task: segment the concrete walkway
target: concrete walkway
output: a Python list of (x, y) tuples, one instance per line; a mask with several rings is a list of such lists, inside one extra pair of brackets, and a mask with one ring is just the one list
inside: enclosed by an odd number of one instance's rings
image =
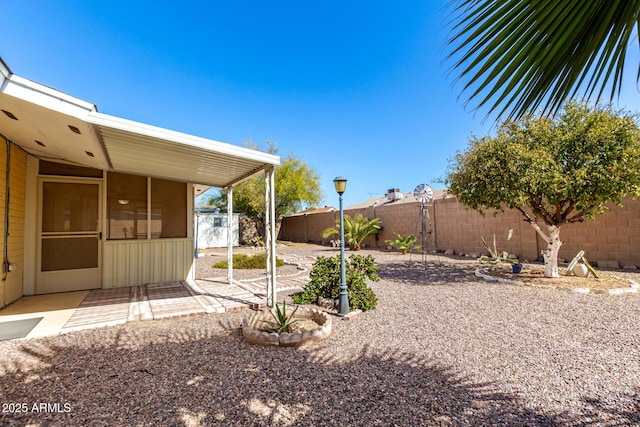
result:
[[(25, 338), (46, 336), (93, 328), (117, 325), (132, 321), (162, 319), (208, 313), (213, 313), (260, 308), (266, 306), (266, 276), (255, 279), (236, 280), (231, 284), (227, 283), (226, 278), (216, 278), (110, 289), (101, 289), (62, 294), (42, 295), (25, 297), (0, 311), (0, 322), (39, 317), (44, 317)], [(285, 262), (298, 265), (298, 273), (284, 277), (276, 277), (277, 292), (300, 289), (309, 281), (308, 272), (315, 259), (308, 257), (300, 257), (293, 255), (279, 255)], [(71, 305), (67, 297), (63, 310), (50, 304), (53, 299), (65, 300), (65, 295), (76, 302)]]

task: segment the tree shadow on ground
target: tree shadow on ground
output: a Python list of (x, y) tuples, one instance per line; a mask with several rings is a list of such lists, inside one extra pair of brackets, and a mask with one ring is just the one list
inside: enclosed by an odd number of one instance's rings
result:
[(378, 263), (378, 274), (381, 280), (388, 280), (413, 285), (427, 286), (446, 285), (454, 285), (457, 283), (466, 283), (477, 280), (475, 274), (475, 265), (464, 263), (459, 264), (434, 261), (428, 261), (424, 263), (414, 260), (406, 260), (406, 261), (390, 263)]
[[(295, 348), (260, 347), (245, 342), (240, 333), (237, 320), (212, 316), (199, 316), (190, 319), (132, 324), (13, 344), (15, 348), (9, 359), (0, 362), (2, 402), (25, 402), (30, 406), (27, 412), (0, 413), (0, 424), (5, 425), (186, 425), (350, 426), (401, 425), (513, 425), (548, 426), (581, 424), (566, 414), (543, 414), (527, 408), (519, 397), (499, 391), (497, 384), (477, 383), (434, 361), (401, 351), (384, 353), (368, 347), (346, 359), (337, 359), (331, 338), (311, 347)], [(33, 403), (61, 404), (59, 411), (40, 412), (31, 410)], [(194, 328), (187, 322), (199, 322)]]

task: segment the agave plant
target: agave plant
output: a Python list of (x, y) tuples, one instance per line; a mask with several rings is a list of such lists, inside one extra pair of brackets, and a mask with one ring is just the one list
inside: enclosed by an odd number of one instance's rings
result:
[[(510, 258), (508, 253), (505, 251), (498, 252), (496, 244), (496, 239), (494, 233), (493, 245), (493, 249), (488, 245), (484, 237), (481, 237), (483, 245), (489, 252), (489, 256), (482, 256), (478, 258), (478, 262), (485, 263), (496, 264), (500, 262), (505, 262), (515, 264), (519, 263), (519, 258)], [(511, 236), (511, 232), (510, 230), (509, 239)]]
[(292, 312), (288, 316), (287, 313), (286, 302), (283, 302), (281, 309), (276, 303), (275, 309), (269, 310), (269, 311), (274, 319), (274, 321), (270, 321), (264, 320), (263, 322), (267, 324), (270, 327), (276, 330), (277, 333), (290, 332), (289, 328), (292, 324), (297, 322), (300, 319), (293, 319), (298, 307), (297, 305)]

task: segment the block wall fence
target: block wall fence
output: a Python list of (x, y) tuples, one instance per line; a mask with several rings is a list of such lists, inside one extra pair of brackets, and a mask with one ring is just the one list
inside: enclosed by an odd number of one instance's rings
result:
[[(525, 222), (520, 211), (511, 210), (495, 215), (491, 212), (482, 215), (465, 207), (454, 197), (446, 197), (426, 206), (424, 215), (427, 233), (427, 250), (454, 250), (456, 254), (478, 254), (486, 252), (481, 241), (482, 236), (491, 244), (495, 233), (498, 250), (516, 254), (522, 259), (534, 261), (547, 245), (529, 223)], [(584, 250), (587, 259), (601, 267), (615, 268), (633, 265), (640, 268), (640, 201), (629, 198), (623, 200), (623, 206), (610, 205), (610, 211), (592, 221), (561, 226), (560, 237), (563, 242), (559, 255), (560, 259), (571, 260), (580, 250)], [(363, 242), (365, 246), (383, 249), (387, 247), (386, 240), (395, 240), (395, 233), (405, 236), (410, 234), (417, 235), (419, 242), (422, 237), (422, 211), (419, 203), (402, 202), (356, 209), (345, 209), (345, 215), (353, 216), (360, 214), (369, 219), (380, 218), (383, 227), (376, 237), (369, 237)], [(283, 219), (278, 239), (287, 241), (327, 244), (334, 236), (323, 240), (322, 233), (327, 228), (334, 227), (339, 217), (339, 211), (287, 217)], [(507, 241), (508, 230), (513, 230), (512, 239)]]

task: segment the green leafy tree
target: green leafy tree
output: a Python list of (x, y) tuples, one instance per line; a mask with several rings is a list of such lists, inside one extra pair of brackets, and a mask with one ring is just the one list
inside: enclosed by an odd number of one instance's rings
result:
[(460, 80), (464, 80), (463, 93), (467, 94), (468, 102), (477, 101), (476, 109), (488, 104), (491, 112), (517, 119), (539, 108), (545, 113), (557, 113), (566, 101), (582, 93), (589, 99), (594, 95), (598, 101), (608, 90), (610, 103), (620, 91), (627, 49), (635, 42), (637, 47), (637, 30), (640, 26), (640, 1), (537, 0), (533, 1), (511, 0), (454, 0), (452, 4), (451, 37), (448, 44), (451, 49), (449, 57)]
[[(357, 214), (353, 219), (348, 215), (344, 215), (344, 233), (345, 243), (349, 245), (352, 250), (360, 250), (363, 240), (367, 237), (375, 234), (381, 229), (380, 220), (378, 217), (371, 220), (364, 218), (362, 214)], [(337, 219), (335, 228), (330, 228), (323, 231), (323, 239), (334, 235), (340, 236), (340, 224), (339, 219)]]
[(569, 103), (555, 120), (540, 116), (529, 116), (519, 121), (506, 121), (499, 126), (496, 137), (472, 138), (466, 151), (457, 153), (449, 166), (445, 183), (461, 203), (481, 213), (491, 209), (500, 212), (506, 208), (517, 209), (548, 244), (543, 252), (546, 277), (558, 277), (557, 256), (562, 244), (559, 233), (562, 225), (591, 219), (605, 212), (609, 202), (620, 204), (623, 197), (640, 195), (640, 132), (634, 116), (602, 107), (590, 110), (586, 104)]
[[(283, 217), (294, 213), (306, 206), (316, 206), (320, 204), (322, 199), (318, 174), (299, 158), (289, 154), (275, 170), (274, 175), (274, 199), (276, 222), (277, 226), (276, 235)], [(265, 210), (265, 178), (263, 173), (241, 183), (233, 187), (233, 211), (241, 212), (258, 222), (258, 232), (264, 232)], [(226, 210), (227, 204), (227, 191), (223, 189), (211, 198), (210, 205)], [(273, 154), (277, 153), (278, 149), (273, 142), (268, 142), (267, 151)], [(257, 148), (251, 141), (244, 144), (249, 148)]]

